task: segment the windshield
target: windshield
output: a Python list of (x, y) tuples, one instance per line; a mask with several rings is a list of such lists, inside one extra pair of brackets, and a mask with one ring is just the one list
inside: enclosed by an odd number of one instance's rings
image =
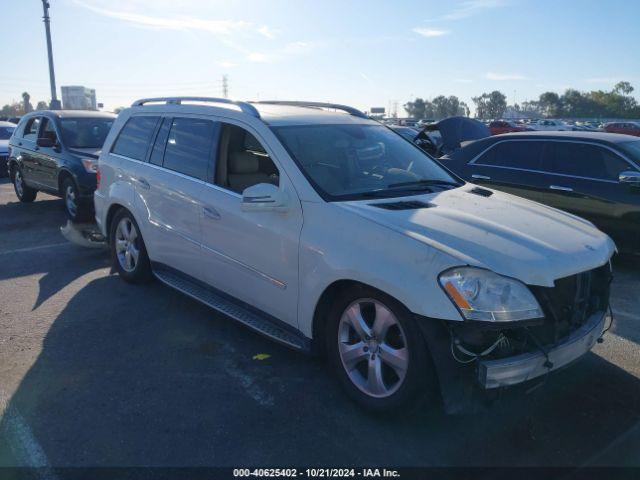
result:
[(60, 120), (63, 140), (67, 148), (101, 148), (113, 123), (114, 119), (110, 118), (64, 118)]
[(462, 184), (417, 147), (383, 125), (313, 125), (273, 127), (274, 131), (304, 173), (321, 195), (331, 200), (340, 200), (364, 198), (375, 196), (400, 196), (458, 186)]
[(0, 126), (0, 140), (7, 140), (12, 136), (14, 129), (15, 131), (15, 127), (7, 126)]

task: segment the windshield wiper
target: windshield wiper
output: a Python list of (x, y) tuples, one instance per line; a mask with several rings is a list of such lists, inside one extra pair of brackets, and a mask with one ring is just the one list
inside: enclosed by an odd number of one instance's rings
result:
[(461, 183), (457, 182), (442, 180), (426, 179), (422, 179), (424, 180), (419, 180), (406, 182), (394, 183), (387, 186), (387, 188), (393, 188), (409, 186), (451, 186), (458, 187), (462, 185)]

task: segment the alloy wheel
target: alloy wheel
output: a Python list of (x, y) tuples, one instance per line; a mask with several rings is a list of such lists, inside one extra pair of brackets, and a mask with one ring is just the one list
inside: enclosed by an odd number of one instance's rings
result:
[(72, 185), (68, 185), (65, 191), (65, 204), (68, 212), (71, 217), (75, 217), (77, 213), (77, 201), (75, 189)]
[(115, 234), (115, 249), (119, 264), (125, 271), (130, 273), (134, 271), (138, 263), (140, 251), (139, 243), (140, 239), (136, 227), (130, 218), (124, 217), (119, 221)]
[(22, 176), (20, 170), (15, 171), (14, 183), (17, 195), (20, 197), (23, 197), (24, 189)]
[(399, 321), (390, 309), (376, 299), (360, 299), (351, 303), (342, 314), (338, 329), (338, 349), (342, 364), (352, 383), (365, 394), (378, 398), (388, 397), (397, 391), (404, 381), (409, 364), (409, 353), (405, 334)]

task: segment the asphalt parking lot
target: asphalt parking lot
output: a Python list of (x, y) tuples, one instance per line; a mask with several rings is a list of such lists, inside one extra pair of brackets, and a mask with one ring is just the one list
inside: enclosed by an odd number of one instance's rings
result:
[[(504, 395), (488, 412), (450, 417), (435, 410), (394, 418), (366, 414), (345, 397), (320, 360), (308, 358), (273, 343), (159, 283), (131, 287), (111, 273), (106, 251), (80, 248), (65, 241), (58, 228), (66, 222), (60, 200), (40, 194), (34, 204), (19, 204), (7, 179), (0, 179), (0, 467), (5, 466), (345, 466), (527, 466), (640, 465), (640, 263), (630, 258), (616, 259), (612, 301), (616, 322), (606, 340), (576, 364), (552, 377), (543, 387), (530, 394), (519, 392)], [(258, 354), (270, 355), (265, 360), (253, 359)]]

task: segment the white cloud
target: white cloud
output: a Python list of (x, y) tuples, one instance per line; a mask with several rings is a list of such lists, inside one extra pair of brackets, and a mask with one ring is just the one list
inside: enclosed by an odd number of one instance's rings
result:
[(280, 32), (279, 30), (273, 29), (265, 25), (264, 25), (257, 29), (260, 34), (269, 39), (274, 39)]
[(507, 74), (503, 73), (487, 72), (484, 77), (489, 80), (503, 81), (526, 80), (525, 76), (518, 74)]
[(466, 0), (468, 1), (461, 2), (458, 7), (447, 14), (427, 20), (430, 21), (450, 21), (459, 20), (473, 16), (487, 10), (505, 6), (508, 2), (505, 0)]
[(453, 78), (453, 82), (458, 83), (464, 83), (466, 84), (473, 83), (473, 80), (464, 78), (455, 78), (454, 80)]
[(224, 68), (232, 68), (237, 66), (237, 63), (227, 60), (224, 60), (217, 62), (218, 65)]
[(412, 31), (422, 36), (429, 38), (438, 37), (450, 34), (450, 31), (446, 30), (434, 29), (415, 27)]
[(252, 52), (247, 54), (246, 59), (251, 62), (256, 63), (266, 63), (271, 62), (273, 58), (269, 55), (264, 53), (258, 52)]
[(301, 41), (297, 41), (286, 44), (282, 50), (284, 54), (293, 55), (304, 53), (310, 50), (314, 46), (306, 42)]

